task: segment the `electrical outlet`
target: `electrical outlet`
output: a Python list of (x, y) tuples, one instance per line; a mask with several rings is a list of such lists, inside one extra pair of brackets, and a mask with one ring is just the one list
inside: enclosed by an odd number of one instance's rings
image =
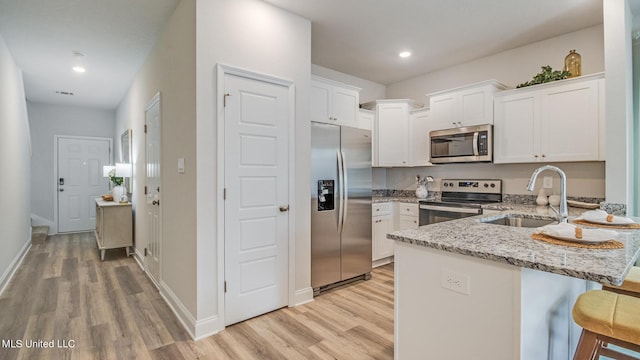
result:
[(448, 269), (442, 269), (441, 276), (441, 286), (445, 288), (462, 294), (469, 295), (470, 293), (470, 276), (466, 274), (459, 273)]
[(543, 179), (543, 188), (552, 188), (553, 186), (553, 177), (549, 176), (544, 176)]

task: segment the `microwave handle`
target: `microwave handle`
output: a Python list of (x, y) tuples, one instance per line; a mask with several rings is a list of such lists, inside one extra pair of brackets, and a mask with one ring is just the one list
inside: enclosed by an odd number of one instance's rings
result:
[(474, 156), (479, 156), (478, 144), (479, 138), (479, 133), (480, 132), (476, 131), (473, 136), (473, 150)]

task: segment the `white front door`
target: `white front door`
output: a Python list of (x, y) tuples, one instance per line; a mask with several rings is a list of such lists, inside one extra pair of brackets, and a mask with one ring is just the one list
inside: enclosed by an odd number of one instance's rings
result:
[(225, 278), (226, 282), (225, 309), (225, 324), (229, 325), (286, 306), (288, 289), (288, 133), (290, 97), (288, 87), (268, 82), (233, 75), (225, 74), (224, 80), (226, 104), (224, 114), (225, 136), (225, 187), (226, 191), (225, 212)]
[(145, 252), (145, 264), (146, 270), (154, 283), (158, 286), (160, 278), (161, 244), (162, 227), (160, 211), (160, 184), (161, 164), (160, 159), (161, 151), (161, 107), (160, 94), (158, 94), (152, 99), (145, 112), (146, 177), (146, 192), (145, 199), (147, 238), (147, 244)]
[(109, 186), (109, 180), (103, 176), (103, 166), (110, 164), (110, 139), (69, 138), (57, 137), (57, 175), (56, 179), (58, 199), (58, 232), (73, 232), (95, 230), (95, 199), (108, 192)]

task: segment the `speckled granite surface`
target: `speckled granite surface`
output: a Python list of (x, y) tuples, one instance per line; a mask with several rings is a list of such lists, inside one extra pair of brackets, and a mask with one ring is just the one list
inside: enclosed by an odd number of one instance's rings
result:
[[(506, 215), (524, 214), (534, 218), (556, 216), (548, 207), (517, 205), (508, 210), (504, 210), (497, 214), (475, 216), (421, 227), (417, 229), (411, 229), (392, 232), (386, 236), (394, 240), (412, 244), (504, 263), (608, 284), (620, 284), (640, 254), (640, 230), (616, 230), (620, 234), (615, 238), (626, 246), (622, 249), (605, 250), (597, 249), (587, 249), (555, 245), (531, 239), (530, 235), (535, 232), (536, 228), (519, 228), (482, 223), (481, 219), (491, 220)], [(585, 210), (571, 208), (570, 217), (574, 217)]]

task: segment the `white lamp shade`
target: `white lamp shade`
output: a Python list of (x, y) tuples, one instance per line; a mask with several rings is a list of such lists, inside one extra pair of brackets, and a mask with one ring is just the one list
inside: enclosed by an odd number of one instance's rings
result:
[(130, 178), (132, 175), (132, 169), (131, 164), (127, 163), (116, 163), (115, 170), (115, 176), (117, 177)]
[(115, 166), (110, 165), (106, 165), (104, 166), (103, 167), (103, 177), (109, 177), (109, 173), (116, 168), (115, 167)]

